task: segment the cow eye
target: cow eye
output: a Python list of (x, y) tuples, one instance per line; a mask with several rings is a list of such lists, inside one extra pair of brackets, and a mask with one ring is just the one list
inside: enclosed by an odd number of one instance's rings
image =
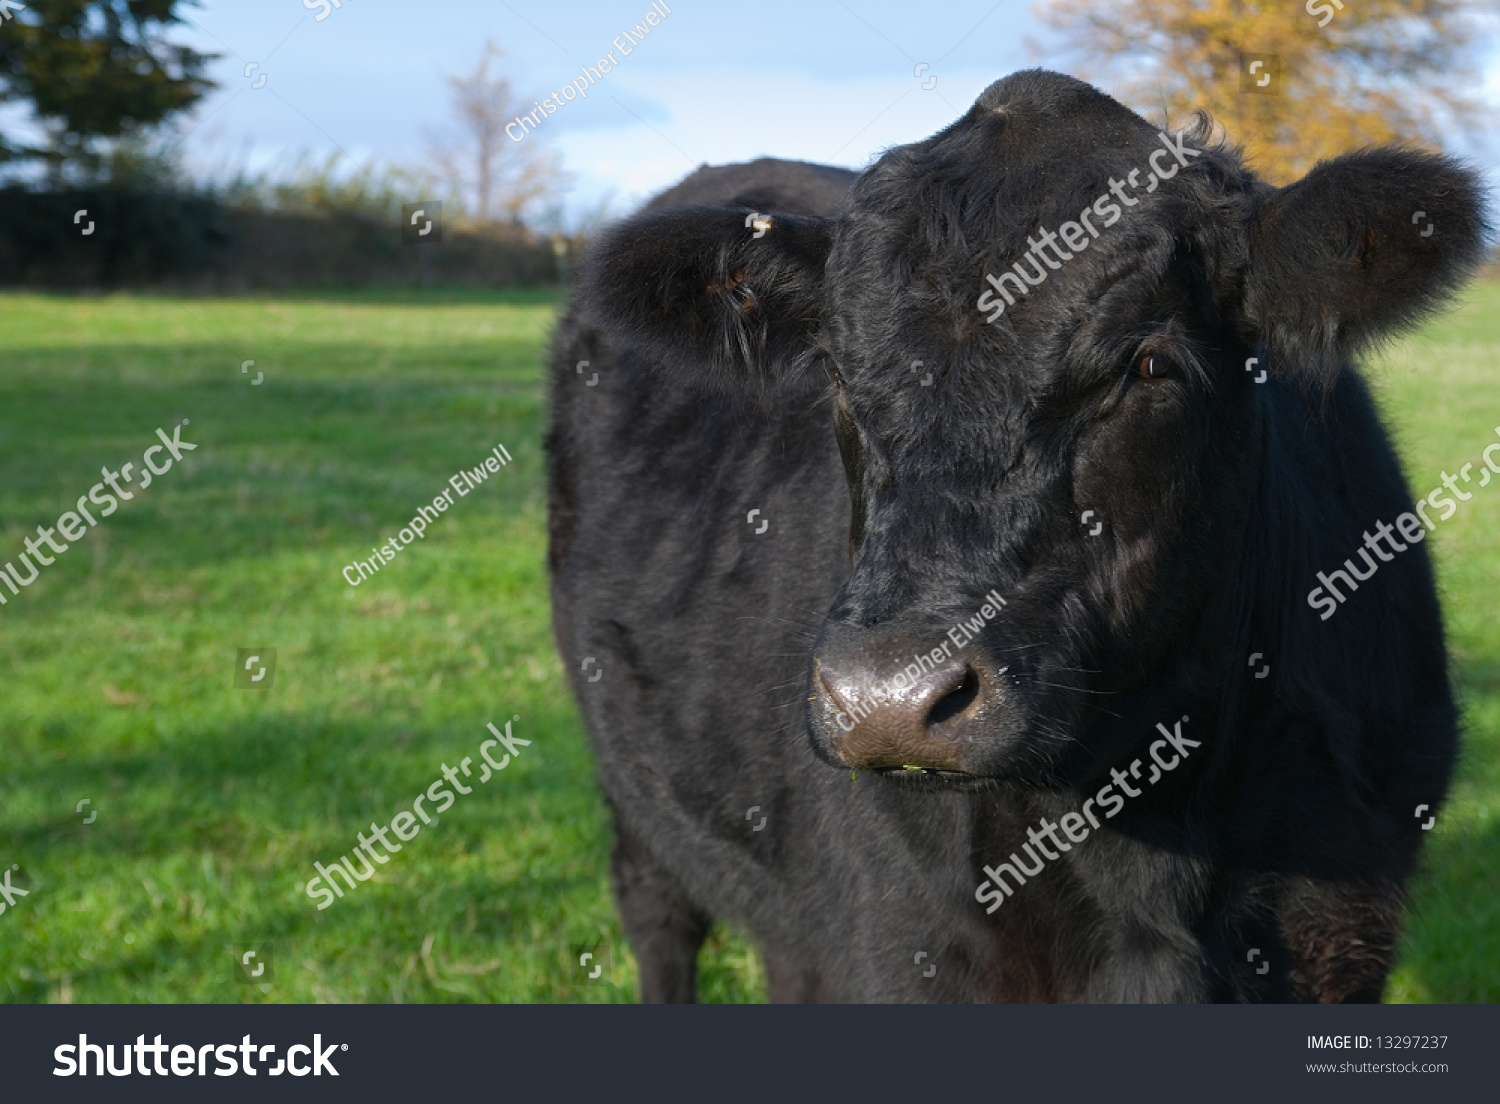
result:
[(1135, 366), (1135, 375), (1142, 379), (1158, 380), (1170, 376), (1174, 370), (1172, 362), (1162, 355), (1154, 353), (1140, 354)]

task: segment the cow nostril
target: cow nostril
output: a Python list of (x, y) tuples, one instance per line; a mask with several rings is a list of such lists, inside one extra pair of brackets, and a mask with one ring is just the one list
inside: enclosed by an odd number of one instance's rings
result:
[(967, 667), (962, 680), (956, 688), (946, 694), (934, 704), (926, 719), (926, 726), (931, 729), (960, 714), (970, 707), (978, 699), (980, 686), (978, 678), (972, 667)]

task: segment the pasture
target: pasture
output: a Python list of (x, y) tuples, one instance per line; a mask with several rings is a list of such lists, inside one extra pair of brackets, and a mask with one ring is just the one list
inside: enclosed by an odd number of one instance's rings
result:
[[(589, 752), (551, 640), (544, 564), (543, 359), (559, 296), (540, 292), (314, 295), (233, 298), (0, 296), (0, 560), (9, 560), (101, 478), (187, 418), (181, 437), (200, 446), (0, 606), (0, 862), (29, 892), (0, 914), (0, 1002), (605, 1002), (633, 1000), (635, 971), (608, 893), (609, 828)], [(1490, 483), (1433, 534), (1456, 678), (1467, 709), (1465, 758), (1450, 803), (1432, 831), (1387, 1000), (1415, 1003), (1500, 1000), (1500, 482)], [(1500, 425), (1500, 282), (1473, 287), (1455, 309), (1368, 364), (1418, 495), (1478, 456)], [(480, 745), (487, 725), (516, 717), (514, 733), (532, 742), (510, 767), (456, 802), (365, 881), (321, 912), (303, 890), (316, 862), (332, 863)], [(462, 498), (375, 577), (351, 588), (341, 575), (501, 442), (516, 460)], [(736, 933), (718, 929), (700, 959), (700, 994), (717, 1003), (765, 999), (758, 956)], [(274, 683), (267, 691), (232, 687), (237, 651), (276, 648)], [(253, 946), (271, 963), (271, 981), (243, 981), (236, 956)], [(577, 960), (586, 950), (602, 968), (596, 979)]]

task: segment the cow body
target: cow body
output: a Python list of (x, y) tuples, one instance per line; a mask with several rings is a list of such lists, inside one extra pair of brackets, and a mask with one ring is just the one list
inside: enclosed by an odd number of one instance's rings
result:
[[(1423, 836), (1416, 805), (1439, 806), (1453, 765), (1457, 724), (1426, 550), (1412, 544), (1325, 621), (1305, 598), (1319, 571), (1338, 566), (1371, 526), (1412, 508), (1397, 462), (1350, 358), (1350, 336), (1399, 311), (1336, 288), (1318, 310), (1285, 287), (1285, 235), (1318, 214), (1288, 188), (1281, 203), (1225, 150), (1207, 150), (1112, 233), (1093, 226), (1092, 253), (1049, 268), (990, 321), (975, 301), (998, 266), (1162, 146), (1144, 122), (1080, 82), (1033, 72), (998, 82), (948, 131), (888, 154), (860, 178), (825, 167), (770, 161), (698, 171), (600, 244), (555, 342), (550, 460), (550, 559), (556, 632), (615, 817), (614, 887), (647, 1000), (692, 1000), (697, 949), (715, 918), (745, 929), (763, 951), (773, 1001), (1338, 1001), (1379, 999), (1397, 934), (1403, 889)], [(1450, 255), (1401, 257), (1404, 279), (1450, 288), (1470, 258), (1458, 245)], [(1015, 859), (1028, 876), (984, 893), (992, 868)], [(1178, 736), (1175, 769), (1147, 777), (1169, 731)], [(1120, 385), (1102, 345), (1130, 334)], [(1085, 841), (1059, 846), (1057, 824), (1095, 822)], [(1056, 167), (1063, 150), (1101, 149), (1099, 164)], [(1122, 771), (1111, 812), (1083, 805)], [(1478, 226), (1477, 207), (1448, 210), (1449, 225)], [(1273, 370), (1262, 384), (1242, 367), (1254, 355)]]

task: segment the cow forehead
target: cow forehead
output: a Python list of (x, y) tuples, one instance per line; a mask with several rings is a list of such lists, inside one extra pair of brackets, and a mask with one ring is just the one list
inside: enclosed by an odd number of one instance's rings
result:
[[(862, 248), (878, 248), (882, 238), (914, 259), (951, 266), (985, 253), (1025, 248), (1029, 235), (1075, 219), (1099, 197), (1109, 198), (1112, 180), (1124, 184), (1134, 172), (1143, 189), (1151, 174), (1151, 157), (1156, 156), (1168, 170), (1175, 162), (1168, 148), (1171, 139), (1115, 101), (1075, 81), (1090, 93), (1065, 102), (1021, 100), (993, 108), (984, 106), (997, 86), (992, 86), (960, 120), (931, 138), (887, 151), (854, 186), (839, 236), (858, 241)], [(1142, 222), (1141, 215), (1160, 206), (1149, 202), (1131, 212), (1133, 222)]]
[[(1119, 313), (1137, 286), (1141, 307), (1147, 308), (1183, 243), (1214, 221), (1211, 237), (1218, 244), (1240, 235), (1237, 208), (1206, 201), (1236, 174), (1179, 172), (1221, 156), (1192, 148), (1180, 134), (1167, 134), (1087, 84), (1057, 74), (1021, 73), (992, 84), (960, 120), (927, 140), (890, 150), (856, 183), (837, 231), (827, 273), (827, 327), (833, 347), (851, 354), (854, 374), (920, 358), (943, 361), (978, 343), (994, 352), (1011, 343), (1032, 347), (1079, 325), (1100, 322), (1095, 304), (1108, 288), (1112, 316), (1127, 326), (1136, 321)], [(978, 302), (996, 276), (1018, 264), (1041, 281), (1020, 292), (1000, 327), (990, 326)], [(1085, 235), (1088, 243), (1069, 259), (1059, 235)], [(1191, 249), (1213, 250), (1215, 245), (1187, 242)], [(1023, 347), (1013, 359), (1033, 359)], [(1158, 183), (1153, 168), (1171, 176)], [(1004, 286), (1019, 287), (1013, 275)]]
[(887, 151), (872, 167), (864, 183), (880, 187), (856, 187), (853, 199), (878, 201), (888, 189), (918, 186), (925, 177), (937, 177), (949, 189), (966, 187), (981, 194), (996, 188), (1005, 199), (1040, 203), (1050, 193), (1077, 184), (1095, 185), (1099, 174), (1142, 163), (1156, 145), (1158, 128), (1115, 100), (1081, 81), (1058, 74), (1030, 72), (1014, 74), (989, 86), (965, 114), (948, 127), (929, 138)]

